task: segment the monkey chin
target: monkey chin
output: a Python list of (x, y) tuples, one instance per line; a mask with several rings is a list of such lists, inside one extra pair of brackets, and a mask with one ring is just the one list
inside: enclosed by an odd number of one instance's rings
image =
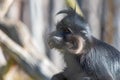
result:
[[(74, 45), (74, 44), (67, 43), (67, 45), (72, 46), (72, 47), (68, 47), (67, 49), (70, 53), (75, 54), (81, 54), (83, 51), (84, 46), (85, 42), (85, 41), (82, 37), (78, 36), (75, 36), (76, 39), (74, 43), (78, 44), (76, 46), (76, 47)], [(72, 48), (74, 47), (75, 47), (76, 48)]]

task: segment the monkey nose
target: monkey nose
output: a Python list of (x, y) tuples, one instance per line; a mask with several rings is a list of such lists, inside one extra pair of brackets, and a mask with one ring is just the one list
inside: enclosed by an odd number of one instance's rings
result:
[(53, 39), (56, 41), (62, 41), (63, 39), (63, 38), (58, 36), (54, 36)]
[(53, 42), (57, 45), (60, 45), (62, 43), (63, 39), (63, 38), (58, 36), (54, 36), (53, 38)]
[(48, 40), (48, 44), (51, 49), (55, 47), (56, 46), (60, 46), (62, 44), (63, 38), (58, 36), (54, 36), (52, 37)]

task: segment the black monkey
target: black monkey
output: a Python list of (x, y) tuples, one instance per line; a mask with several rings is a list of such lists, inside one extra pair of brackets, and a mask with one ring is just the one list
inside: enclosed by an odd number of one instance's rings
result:
[(88, 24), (84, 18), (80, 16), (73, 10), (66, 10), (62, 11), (58, 14), (64, 13), (68, 14), (56, 25), (56, 31), (52, 32), (49, 37), (48, 39), (48, 43), (51, 48), (53, 48), (58, 49), (62, 54), (63, 52), (65, 62), (67, 66), (64, 71), (60, 73), (53, 76), (52, 79), (53, 80), (120, 80), (120, 52), (113, 47), (102, 41), (97, 39), (96, 38), (92, 36), (89, 25)]

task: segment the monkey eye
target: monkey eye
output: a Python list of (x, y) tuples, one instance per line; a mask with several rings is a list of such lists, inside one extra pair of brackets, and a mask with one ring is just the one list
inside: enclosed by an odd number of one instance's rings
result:
[(65, 33), (73, 33), (71, 29), (67, 27), (68, 28), (64, 28), (63, 31)]
[(60, 25), (56, 27), (58, 31), (59, 31), (66, 34), (66, 33), (69, 34), (74, 32), (72, 31), (71, 28), (61, 25)]
[(73, 31), (69, 28), (68, 27), (69, 32), (73, 33)]
[(83, 30), (82, 29), (81, 33), (86, 34), (87, 34), (87, 31)]

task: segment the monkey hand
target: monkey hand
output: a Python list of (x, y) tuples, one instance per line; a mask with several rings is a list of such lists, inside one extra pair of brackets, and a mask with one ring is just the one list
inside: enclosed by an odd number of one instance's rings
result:
[(61, 73), (55, 75), (50, 79), (53, 80), (67, 80), (63, 74)]

